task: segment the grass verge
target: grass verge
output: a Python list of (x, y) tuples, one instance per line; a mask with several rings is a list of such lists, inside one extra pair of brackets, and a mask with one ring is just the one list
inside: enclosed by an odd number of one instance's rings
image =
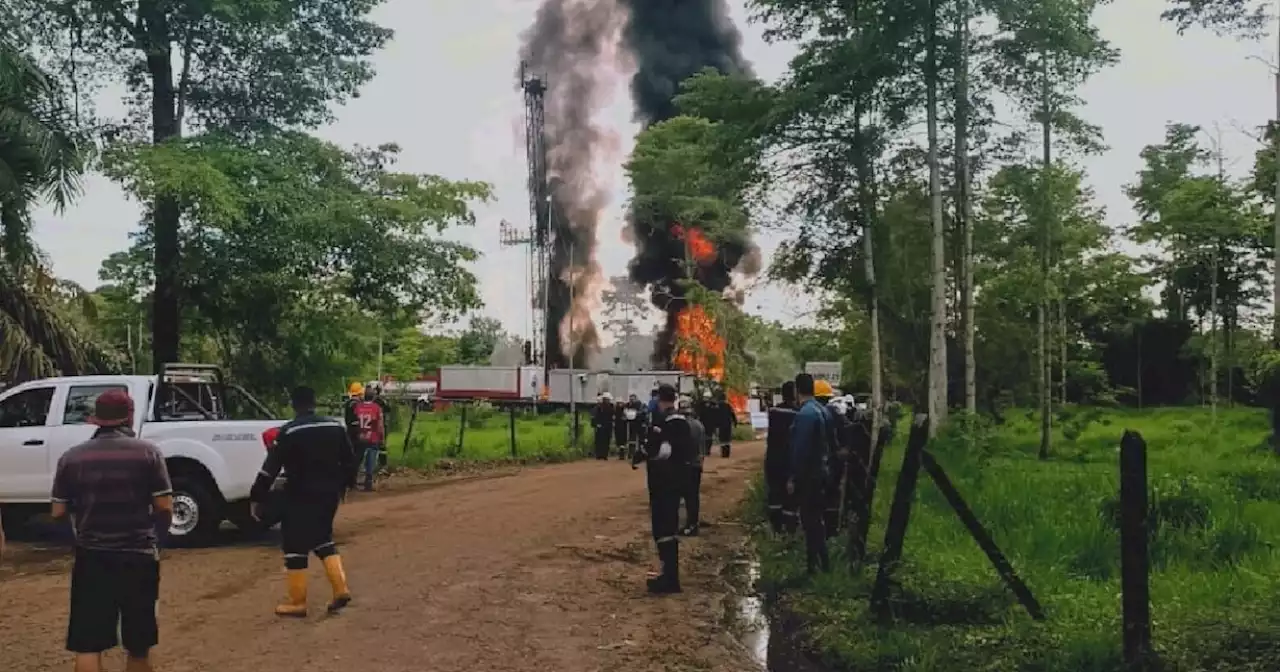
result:
[[(929, 447), (1049, 614), (1045, 623), (1034, 623), (1018, 605), (930, 480), (922, 474), (894, 593), (894, 623), (882, 628), (868, 614), (868, 597), (875, 570), (875, 555), (860, 573), (846, 570), (840, 539), (833, 549), (837, 572), (808, 581), (803, 577), (803, 550), (799, 541), (773, 539), (757, 524), (754, 541), (761, 560), (760, 587), (774, 598), (774, 607), (804, 622), (804, 639), (822, 663), (835, 670), (1093, 672), (1122, 670), (1118, 533), (1116, 527), (1118, 441), (1125, 427), (1141, 432), (1148, 442), (1153, 528), (1151, 588), (1155, 646), (1166, 670), (1247, 672), (1277, 669), (1280, 658), (1280, 568), (1280, 461), (1264, 446), (1269, 426), (1263, 412), (1250, 409), (1220, 409), (1215, 422), (1207, 409), (1189, 408), (1124, 411), (1081, 408), (1060, 413), (1051, 460), (1037, 460), (1038, 422), (1034, 413), (1015, 412), (999, 427), (960, 417)], [(906, 434), (903, 430), (884, 458), (869, 545), (874, 555), (880, 548)], [(756, 488), (752, 511), (763, 511), (762, 493)]]
[(591, 430), (589, 417), (583, 414), (580, 420), (580, 436), (576, 447), (572, 440), (572, 416), (567, 413), (537, 415), (518, 411), (515, 420), (515, 443), (513, 451), (510, 418), (508, 412), (481, 405), (469, 407), (464, 422), (461, 410), (456, 407), (434, 412), (419, 412), (410, 433), (411, 410), (398, 408), (395, 412), (387, 443), (388, 459), (391, 466), (419, 470), (430, 469), (442, 463), (473, 462), (560, 462), (583, 458), (591, 449)]

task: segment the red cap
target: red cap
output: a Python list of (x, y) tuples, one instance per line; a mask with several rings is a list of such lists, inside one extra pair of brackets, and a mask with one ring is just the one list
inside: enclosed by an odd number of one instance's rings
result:
[(132, 399), (124, 389), (111, 389), (98, 396), (95, 402), (93, 414), (86, 421), (91, 424), (101, 427), (117, 427), (131, 424), (134, 413), (134, 404)]

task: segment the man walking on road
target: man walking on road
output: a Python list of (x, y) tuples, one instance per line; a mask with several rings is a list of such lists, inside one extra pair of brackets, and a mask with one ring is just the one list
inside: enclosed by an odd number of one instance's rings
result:
[(794, 495), (788, 491), (791, 455), (790, 431), (796, 414), (795, 401), (795, 382), (787, 381), (781, 387), (782, 404), (769, 408), (764, 467), (769, 521), (775, 534), (794, 532), (798, 524), (798, 514)]
[(703, 423), (692, 415), (693, 406), (691, 398), (681, 396), (678, 408), (680, 413), (685, 416), (690, 427), (691, 442), (695, 449), (689, 465), (689, 476), (682, 494), (686, 513), (686, 524), (680, 531), (680, 536), (698, 536), (700, 525), (700, 490), (705, 454), (701, 448), (704, 444), (706, 429)]
[(592, 411), (592, 424), (594, 432), (593, 438), (594, 444), (594, 457), (598, 460), (607, 460), (610, 442), (613, 437), (613, 429), (616, 416), (616, 409), (610, 393), (603, 393)]
[(355, 451), (365, 469), (364, 488), (365, 492), (373, 492), (375, 477), (379, 469), (379, 459), (384, 450), (386, 431), (386, 416), (382, 405), (377, 402), (376, 393), (373, 389), (365, 389), (364, 399), (355, 405), (353, 409), (358, 425), (358, 430), (355, 447)]
[(693, 445), (690, 426), (686, 417), (675, 411), (677, 392), (673, 386), (665, 383), (658, 388), (656, 411), (652, 418), (645, 445), (632, 460), (633, 467), (641, 461), (646, 462), (652, 533), (656, 543), (661, 564), (661, 572), (647, 580), (647, 587), (650, 593), (658, 594), (677, 593), (681, 591), (679, 579), (679, 507), (680, 495), (688, 479), (688, 466), (697, 448)]
[(124, 390), (109, 390), (98, 397), (89, 423), (98, 427), (91, 439), (68, 450), (58, 461), (51, 496), (54, 519), (70, 516), (75, 538), (75, 557), (72, 573), (67, 648), (76, 655), (75, 672), (101, 672), (103, 653), (122, 644), (127, 654), (126, 672), (150, 672), (149, 652), (158, 642), (157, 606), (160, 577), (157, 525), (168, 527), (172, 513), (172, 490), (165, 460), (155, 444), (136, 438), (131, 429), (134, 412), (134, 402)]
[(801, 404), (791, 428), (791, 468), (788, 492), (793, 493), (799, 501), (801, 522), (804, 532), (808, 572), (812, 574), (817, 568), (826, 573), (830, 568), (824, 522), (824, 489), (827, 479), (827, 460), (829, 449), (830, 426), (826, 409), (814, 399), (814, 379), (810, 374), (802, 373), (796, 376), (796, 392)]
[(255, 518), (260, 517), (260, 509), (279, 473), (284, 469), (288, 476), (285, 486), (285, 509), (281, 527), (282, 546), (287, 574), (288, 599), (275, 609), (278, 616), (305, 617), (307, 613), (307, 572), (309, 555), (313, 553), (321, 559), (334, 596), (328, 607), (329, 613), (337, 613), (350, 603), (351, 597), (344, 569), (333, 538), (333, 522), (340, 502), (344, 499), (346, 491), (355, 488), (354, 451), (343, 422), (316, 415), (316, 394), (311, 388), (299, 387), (293, 391), (291, 401), (296, 417), (282, 427), (275, 447), (270, 450), (250, 493)]

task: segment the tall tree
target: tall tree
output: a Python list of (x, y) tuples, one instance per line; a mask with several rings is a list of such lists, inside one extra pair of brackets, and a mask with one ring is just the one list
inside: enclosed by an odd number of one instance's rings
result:
[[(35, 44), (52, 56), (58, 70), (76, 79), (79, 90), (89, 92), (106, 83), (124, 83), (133, 95), (127, 131), (161, 146), (182, 137), (186, 126), (219, 129), (241, 135), (271, 128), (314, 127), (331, 119), (329, 104), (347, 99), (374, 75), (367, 58), (392, 35), (365, 18), (383, 0), (262, 0), (254, 2), (204, 2), (189, 0), (14, 0), (14, 17), (31, 31)], [(148, 204), (154, 252), (153, 360), (156, 366), (179, 359), (182, 207), (166, 194), (158, 194)]]
[[(170, 199), (187, 213), (190, 224), (181, 230), (184, 253), (179, 292), (193, 335), (207, 335), (216, 347), (215, 356), (250, 384), (267, 386), (290, 380), (314, 380), (329, 376), (333, 352), (353, 352), (376, 358), (376, 339), (370, 345), (370, 321), (386, 323), (392, 328), (453, 319), (479, 305), (475, 276), (463, 266), (477, 256), (470, 247), (444, 239), (447, 229), (474, 224), (472, 205), (489, 197), (489, 185), (395, 172), (396, 146), (345, 150), (301, 133), (270, 133), (243, 139), (211, 134), (157, 144), (117, 145), (104, 157), (104, 169), (140, 200)], [(153, 285), (154, 238), (146, 228), (135, 237), (135, 246), (104, 263), (103, 279), (141, 299)]]
[[(992, 79), (1028, 112), (1040, 129), (1040, 162), (1046, 195), (1050, 184), (1048, 177), (1054, 162), (1055, 143), (1065, 147), (1093, 151), (1100, 149), (1100, 132), (1074, 115), (1071, 110), (1080, 103), (1075, 91), (1090, 76), (1116, 60), (1117, 54), (1101, 36), (1091, 21), (1099, 0), (1049, 0), (1037, 3), (1002, 2), (996, 10), (998, 33), (993, 45), (996, 56), (989, 65)], [(1040, 274), (1041, 298), (1037, 311), (1041, 424), (1040, 457), (1048, 458), (1051, 448), (1053, 377), (1050, 312), (1058, 293), (1053, 281), (1057, 228), (1056, 213), (1048, 206), (1047, 195), (1039, 210), (1040, 226)], [(1059, 303), (1059, 322), (1065, 324), (1065, 308)]]

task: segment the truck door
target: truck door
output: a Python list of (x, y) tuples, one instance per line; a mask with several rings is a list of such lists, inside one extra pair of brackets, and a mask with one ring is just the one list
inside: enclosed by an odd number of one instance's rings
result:
[(0, 401), (0, 491), (6, 499), (20, 501), (47, 501), (50, 493), (51, 480), (48, 457), (49, 419), (56, 388), (50, 385), (25, 389)]
[[(58, 406), (51, 414), (48, 441), (48, 489), (52, 488), (52, 476), (61, 457), (67, 450), (90, 439), (97, 428), (87, 422), (93, 411), (96, 400), (101, 394), (109, 390), (122, 390), (129, 392), (128, 387), (123, 383), (100, 384), (73, 384), (68, 387), (66, 393), (56, 400)], [(135, 410), (146, 402), (135, 399)]]

